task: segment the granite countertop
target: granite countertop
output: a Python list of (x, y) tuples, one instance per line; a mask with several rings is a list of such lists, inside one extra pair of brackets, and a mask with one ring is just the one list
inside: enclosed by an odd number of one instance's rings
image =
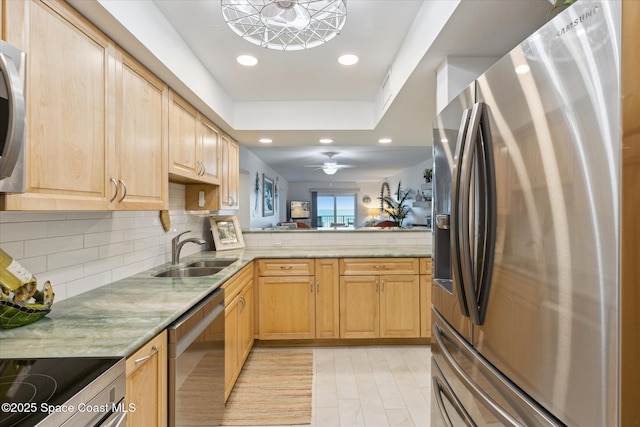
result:
[(203, 277), (163, 278), (152, 276), (172, 267), (168, 263), (59, 302), (55, 302), (50, 313), (43, 319), (33, 324), (9, 330), (0, 329), (0, 358), (66, 357), (95, 356), (128, 356), (182, 315), (190, 308), (220, 286), (242, 268), (256, 258), (323, 258), (346, 257), (430, 257), (429, 248), (409, 247), (371, 247), (355, 246), (340, 248), (303, 248), (279, 248), (276, 252), (272, 248), (260, 249), (241, 249), (217, 252), (203, 252), (184, 258), (179, 266), (200, 260), (221, 259), (238, 259), (234, 263), (215, 275)]

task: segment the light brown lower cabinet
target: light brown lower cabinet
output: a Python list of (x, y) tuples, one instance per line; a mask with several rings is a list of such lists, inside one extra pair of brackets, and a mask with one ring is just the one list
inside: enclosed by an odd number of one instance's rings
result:
[(167, 334), (165, 330), (148, 342), (126, 360), (126, 391), (125, 400), (128, 405), (135, 404), (135, 409), (127, 413), (127, 425), (136, 427), (150, 425), (162, 427), (167, 426)]
[(340, 338), (420, 338), (421, 320), (419, 272), (419, 258), (345, 258), (340, 260)]
[(431, 307), (432, 265), (431, 258), (420, 258), (420, 311), (421, 321), (420, 336), (424, 338), (431, 338)]
[(338, 338), (338, 259), (333, 259), (264, 259), (258, 261), (259, 329), (259, 339), (264, 340), (332, 338)]
[(254, 290), (253, 281), (253, 264), (249, 264), (223, 285), (225, 292), (225, 402), (229, 396), (252, 347), (254, 342), (253, 297)]
[(417, 275), (387, 275), (377, 276), (373, 275), (361, 276), (340, 276), (340, 338), (413, 338), (420, 337), (420, 296), (419, 279)]

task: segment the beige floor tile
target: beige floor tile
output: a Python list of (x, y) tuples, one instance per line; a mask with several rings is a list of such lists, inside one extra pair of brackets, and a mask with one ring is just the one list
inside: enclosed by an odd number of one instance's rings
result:
[(312, 420), (310, 427), (372, 427), (404, 426), (429, 427), (431, 382), (430, 375), (430, 362), (431, 354), (429, 346), (358, 346), (356, 347), (322, 347), (314, 349)]
[(362, 411), (360, 399), (340, 399), (338, 400), (340, 423), (341, 427), (364, 427), (364, 419)]

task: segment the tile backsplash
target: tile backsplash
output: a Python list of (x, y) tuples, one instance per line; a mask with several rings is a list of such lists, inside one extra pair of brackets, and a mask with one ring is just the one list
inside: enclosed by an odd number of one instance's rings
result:
[[(47, 279), (51, 281), (56, 295), (55, 300), (59, 301), (168, 262), (171, 257), (171, 239), (181, 231), (193, 230), (187, 237), (200, 237), (211, 242), (207, 213), (184, 211), (184, 185), (171, 183), (169, 189), (169, 208), (171, 227), (170, 232), (165, 232), (161, 224), (158, 211), (102, 211), (86, 212), (66, 211), (44, 212), (0, 212), (0, 247), (11, 255), (34, 274), (38, 280), (39, 289)], [(187, 255), (211, 248), (196, 245), (185, 245), (181, 255)]]

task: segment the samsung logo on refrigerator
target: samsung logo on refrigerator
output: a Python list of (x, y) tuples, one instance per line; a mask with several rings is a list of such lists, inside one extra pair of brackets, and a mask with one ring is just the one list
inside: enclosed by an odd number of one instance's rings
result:
[(560, 37), (566, 33), (567, 33), (586, 21), (588, 19), (596, 15), (600, 8), (597, 4), (594, 8), (584, 13), (580, 16), (576, 18), (562, 28), (556, 33), (557, 37)]

